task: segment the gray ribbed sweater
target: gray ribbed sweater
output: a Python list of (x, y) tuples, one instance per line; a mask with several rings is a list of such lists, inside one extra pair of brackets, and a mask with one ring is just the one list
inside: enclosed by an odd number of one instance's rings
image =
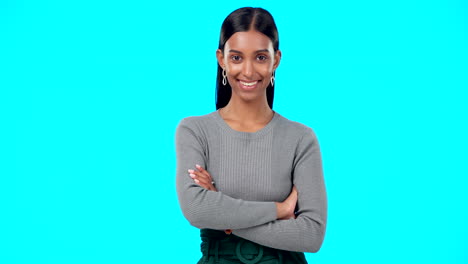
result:
[[(188, 117), (181, 120), (176, 131), (177, 174), (176, 181), (178, 197), (183, 214), (194, 227), (220, 230), (233, 229), (233, 234), (269, 247), (292, 251), (317, 252), (323, 243), (327, 217), (327, 200), (322, 170), (321, 154), (318, 141), (312, 129), (302, 124), (289, 120), (275, 112), (273, 118), (267, 125), (257, 132), (242, 132), (234, 130), (223, 120), (218, 111), (205, 115)], [(293, 184), (298, 188), (298, 215), (296, 219), (276, 220), (276, 207), (274, 202), (281, 202), (287, 198), (291, 191)], [(195, 169), (196, 164), (202, 165), (212, 176), (218, 192), (210, 191), (198, 186), (189, 176), (188, 169)]]

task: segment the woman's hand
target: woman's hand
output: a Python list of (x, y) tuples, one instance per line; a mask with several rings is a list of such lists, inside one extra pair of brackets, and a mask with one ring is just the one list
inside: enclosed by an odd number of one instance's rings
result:
[[(198, 171), (196, 171), (189, 169), (188, 172), (190, 173), (190, 177), (199, 185), (204, 188), (208, 190), (217, 191), (217, 190), (214, 186), (214, 182), (210, 174), (203, 168), (199, 165), (197, 163), (196, 167)], [(223, 231), (228, 235), (232, 233), (232, 229), (227, 229)]]
[(190, 176), (194, 181), (195, 183), (204, 188), (208, 190), (214, 191), (218, 191), (217, 190), (214, 185), (214, 182), (210, 174), (203, 168), (199, 165), (198, 164), (196, 165), (197, 171), (189, 169), (188, 171), (190, 175)]
[(276, 203), (277, 207), (277, 218), (281, 220), (294, 219), (296, 218), (295, 211), (296, 203), (297, 205), (298, 195), (297, 189), (294, 185), (292, 191), (290, 194), (282, 203)]

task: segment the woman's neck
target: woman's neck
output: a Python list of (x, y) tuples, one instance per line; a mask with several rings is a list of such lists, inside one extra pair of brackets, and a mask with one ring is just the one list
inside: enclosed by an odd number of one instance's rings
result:
[(274, 113), (268, 104), (266, 98), (260, 102), (248, 102), (241, 100), (236, 100), (236, 97), (232, 97), (228, 104), (223, 108), (220, 109), (221, 116), (225, 119), (231, 120), (239, 122), (246, 124), (253, 123), (268, 123), (272, 118)]

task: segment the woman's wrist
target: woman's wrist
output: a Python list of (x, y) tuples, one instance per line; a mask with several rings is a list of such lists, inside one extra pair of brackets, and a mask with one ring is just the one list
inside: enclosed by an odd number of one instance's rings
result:
[(277, 219), (281, 219), (281, 218), (285, 217), (285, 213), (284, 204), (285, 203), (275, 202), (276, 205)]

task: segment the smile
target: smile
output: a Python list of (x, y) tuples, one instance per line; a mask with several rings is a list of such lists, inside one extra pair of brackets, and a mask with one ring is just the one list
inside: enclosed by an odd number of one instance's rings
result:
[(256, 81), (243, 81), (239, 80), (240, 86), (241, 88), (245, 90), (249, 90), (253, 89), (257, 86), (258, 82), (258, 80)]
[(246, 82), (240, 81), (241, 84), (247, 86), (251, 86), (255, 85), (258, 81), (250, 82)]

